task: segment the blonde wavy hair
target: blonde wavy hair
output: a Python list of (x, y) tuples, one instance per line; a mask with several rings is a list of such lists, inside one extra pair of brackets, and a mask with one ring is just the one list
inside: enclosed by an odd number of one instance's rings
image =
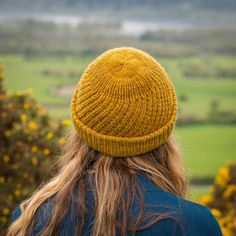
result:
[[(50, 198), (54, 197), (51, 219), (47, 226), (39, 234), (43, 236), (57, 235), (56, 234), (68, 211), (74, 194), (74, 190), (78, 189), (76, 196), (76, 201), (78, 209), (78, 222), (80, 222), (76, 227), (76, 235), (82, 235), (87, 212), (86, 203), (86, 198), (89, 187), (93, 191), (95, 199), (95, 204), (94, 208), (95, 212), (92, 231), (93, 236), (113, 236), (118, 229), (121, 235), (126, 235), (128, 231), (134, 233), (139, 230), (143, 229), (168, 216), (164, 214), (153, 214), (155, 216), (144, 225), (142, 223), (147, 217), (144, 213), (145, 206), (144, 202), (143, 193), (135, 180), (134, 173), (139, 172), (146, 174), (155, 185), (167, 191), (183, 197), (187, 194), (188, 184), (179, 149), (173, 133), (169, 137), (166, 142), (156, 149), (144, 154), (130, 157), (113, 157), (101, 154), (80, 140), (74, 129), (69, 135), (63, 151), (62, 156), (57, 164), (58, 167), (56, 175), (47, 182), (42, 184), (38, 189), (31, 197), (20, 204), (21, 212), (21, 216), (14, 222), (10, 226), (6, 236), (16, 236), (32, 235), (35, 222), (36, 210)], [(129, 219), (130, 209), (134, 200), (134, 192), (129, 189), (135, 189), (139, 200), (140, 210), (131, 225)]]

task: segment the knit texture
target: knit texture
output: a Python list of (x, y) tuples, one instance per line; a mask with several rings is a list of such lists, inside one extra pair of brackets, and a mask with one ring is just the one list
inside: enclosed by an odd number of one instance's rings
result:
[(121, 47), (108, 50), (95, 59), (86, 69), (76, 87), (72, 97), (71, 106), (72, 119), (76, 130), (80, 138), (94, 149), (106, 155), (113, 156), (132, 156), (142, 154), (152, 150), (164, 143), (172, 131), (176, 120), (177, 108), (177, 103), (175, 90), (172, 83), (164, 69), (153, 57), (141, 50), (130, 47)]

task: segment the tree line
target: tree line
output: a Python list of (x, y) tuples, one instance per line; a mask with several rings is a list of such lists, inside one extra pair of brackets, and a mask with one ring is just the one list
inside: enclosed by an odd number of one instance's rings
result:
[(165, 7), (188, 7), (192, 9), (203, 9), (210, 10), (208, 9), (217, 10), (236, 10), (236, 0), (200, 0), (196, 1), (192, 0), (164, 0), (166, 1), (158, 0), (118, 0), (120, 1), (114, 0), (33, 0), (35, 1), (27, 0), (23, 1), (11, 0), (0, 0), (0, 9), (9, 8), (15, 9), (24, 7), (31, 8), (36, 8), (38, 7), (48, 9), (53, 8), (57, 6), (68, 8), (72, 8), (77, 7), (79, 11), (79, 9), (107, 9), (122, 10), (126, 10), (130, 8), (140, 7), (151, 8), (159, 9)]

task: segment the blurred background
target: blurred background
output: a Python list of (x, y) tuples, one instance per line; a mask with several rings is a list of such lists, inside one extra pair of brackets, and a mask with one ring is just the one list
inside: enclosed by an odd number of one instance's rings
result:
[[(191, 182), (191, 194), (188, 199), (196, 201), (201, 197), (203, 204), (211, 204), (217, 196), (223, 197), (212, 207), (215, 214), (221, 219), (228, 211), (222, 204), (224, 191), (228, 191), (229, 200), (236, 195), (236, 185), (231, 181), (232, 167), (236, 159), (236, 19), (236, 2), (232, 0), (168, 0), (164, 1), (156, 0), (39, 0), (0, 0), (0, 58), (1, 68), (0, 91), (1, 128), (0, 146), (0, 162), (3, 167), (0, 171), (1, 207), (0, 221), (6, 225), (13, 206), (29, 195), (40, 182), (59, 150), (55, 147), (64, 143), (63, 130), (70, 126), (70, 114), (69, 107), (71, 94), (83, 71), (92, 60), (107, 49), (120, 46), (130, 46), (145, 50), (158, 60), (167, 71), (177, 90), (179, 106), (178, 122), (175, 132), (182, 149), (187, 172)], [(214, 191), (212, 186), (217, 185), (216, 196), (212, 197)], [(236, 228), (236, 222), (230, 221), (232, 226)], [(226, 187), (227, 183), (231, 186), (231, 191)], [(27, 183), (31, 183), (31, 187), (26, 187)]]

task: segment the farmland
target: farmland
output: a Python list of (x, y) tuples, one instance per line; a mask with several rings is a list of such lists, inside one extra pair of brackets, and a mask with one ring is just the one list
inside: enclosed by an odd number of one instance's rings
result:
[[(182, 149), (184, 161), (188, 175), (192, 183), (206, 185), (201, 186), (192, 185), (192, 191), (194, 199), (206, 192), (208, 185), (212, 184), (218, 168), (227, 163), (236, 161), (236, 146), (234, 142), (236, 135), (236, 69), (235, 44), (236, 30), (232, 28), (204, 28), (192, 26), (185, 30), (173, 29), (168, 29), (138, 32), (134, 31), (130, 34), (122, 32), (122, 25), (130, 24), (118, 20), (101, 22), (95, 22), (85, 21), (75, 27), (48, 22), (43, 22), (30, 19), (26, 19), (15, 23), (0, 24), (0, 62), (3, 62), (5, 70), (5, 86), (8, 92), (16, 92), (29, 89), (33, 91), (32, 96), (45, 107), (47, 108), (52, 117), (61, 118), (70, 118), (69, 108), (71, 95), (75, 86), (87, 65), (101, 53), (109, 48), (123, 46), (133, 46), (148, 52), (162, 64), (176, 87), (179, 107), (177, 124), (175, 132)], [(132, 24), (139, 28), (141, 22), (133, 20)], [(149, 23), (143, 22), (147, 27)]]
[[(93, 57), (44, 57), (40, 56), (29, 59), (23, 56), (17, 55), (2, 55), (1, 60), (5, 66), (6, 87), (9, 92), (31, 89), (33, 90), (33, 97), (45, 106), (53, 116), (69, 118), (70, 114), (69, 108), (70, 100), (70, 96), (60, 96), (52, 92), (52, 88), (57, 88), (70, 85), (73, 87), (78, 82), (83, 71), (86, 67), (93, 59)], [(236, 145), (234, 144), (236, 137), (236, 125), (222, 125), (202, 124), (200, 125), (181, 126), (176, 128), (176, 134), (181, 145), (185, 161), (189, 176), (196, 180), (212, 180), (216, 173), (218, 168), (223, 165), (226, 161), (236, 161)], [(162, 58), (158, 59), (166, 69), (175, 84), (179, 97), (184, 95), (187, 101), (179, 101), (180, 105), (180, 112), (185, 116), (189, 115), (204, 119), (209, 111), (211, 101), (217, 100), (220, 104), (220, 109), (236, 111), (236, 106), (234, 106), (236, 98), (236, 80), (233, 78), (226, 79), (222, 78), (217, 79), (211, 78), (207, 79), (201, 78), (192, 79), (186, 78), (183, 74), (183, 67), (190, 63), (204, 63), (201, 57), (181, 58)], [(227, 56), (219, 56), (210, 59), (213, 64), (230, 65), (235, 66), (234, 58)]]

